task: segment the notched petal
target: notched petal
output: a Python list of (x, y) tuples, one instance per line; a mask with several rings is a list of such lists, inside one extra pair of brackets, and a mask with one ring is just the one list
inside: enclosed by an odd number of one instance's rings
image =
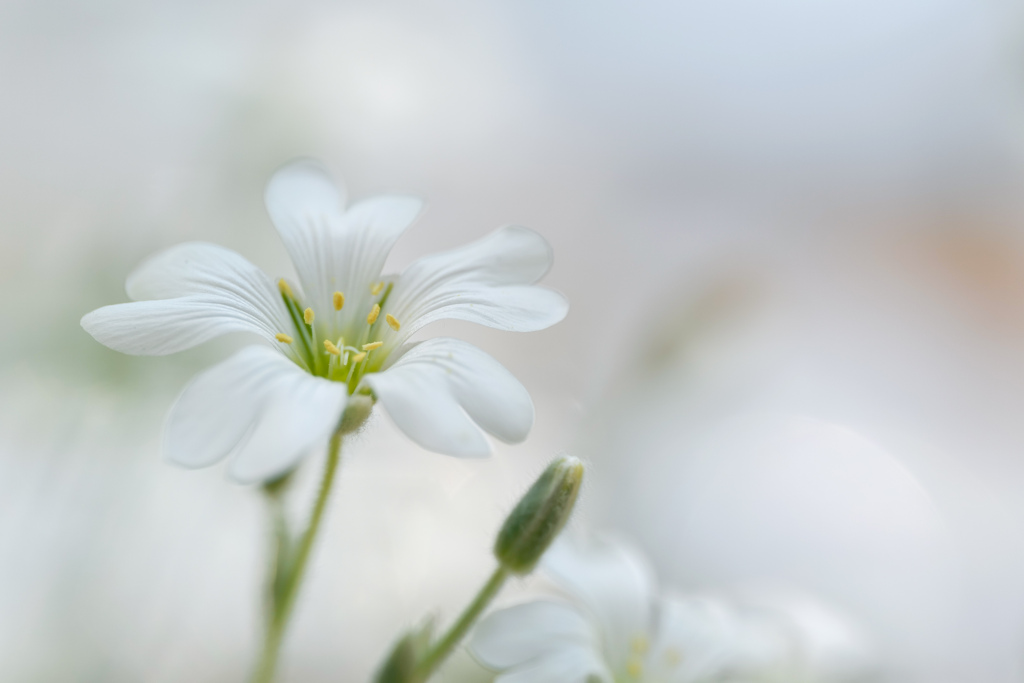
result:
[(411, 264), (398, 278), (389, 309), (403, 324), (403, 339), (433, 321), (444, 319), (459, 319), (509, 331), (535, 331), (551, 326), (564, 318), (568, 310), (568, 302), (559, 292), (534, 285), (549, 271), (553, 258), (551, 247), (538, 233), (520, 226), (509, 226), (473, 243), (448, 252), (427, 256)]
[(163, 446), (165, 457), (176, 464), (191, 468), (206, 467), (234, 454), (229, 472), (235, 480), (246, 483), (269, 479), (289, 469), (304, 454), (327, 439), (342, 414), (347, 396), (344, 385), (311, 376), (271, 349), (252, 345), (240, 351), (225, 361), (197, 375), (185, 389), (169, 413), (165, 427)]
[(534, 407), (528, 393), (513, 375), (490, 356), (468, 343), (449, 338), (437, 338), (425, 341), (410, 348), (382, 372), (365, 376), (362, 381), (369, 385), (397, 426), (412, 439), (429, 450), (459, 457), (483, 457), (490, 453), (489, 445), (481, 432), (481, 428), (504, 442), (516, 443), (526, 439), (534, 419)]
[(502, 670), (528, 662), (548, 653), (574, 645), (596, 643), (594, 631), (584, 616), (567, 604), (547, 600), (539, 600), (499, 610), (484, 618), (475, 629), (469, 646), (472, 654), (484, 666), (493, 670)]
[(260, 270), (234, 251), (212, 244), (195, 242), (178, 245), (157, 254), (144, 262), (128, 278), (125, 289), (136, 302), (103, 307), (84, 316), (81, 322), (84, 329), (100, 342), (118, 351), (136, 355), (164, 355), (187, 349), (226, 333), (241, 331), (255, 333), (273, 344), (276, 335), (292, 328), (275, 284)]

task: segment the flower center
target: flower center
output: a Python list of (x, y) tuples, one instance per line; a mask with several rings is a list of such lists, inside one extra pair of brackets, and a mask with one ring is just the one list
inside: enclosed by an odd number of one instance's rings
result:
[(641, 680), (644, 672), (644, 658), (649, 648), (649, 641), (645, 635), (637, 635), (631, 641), (631, 653), (626, 665), (626, 670), (627, 680), (634, 681)]
[[(320, 320), (312, 307), (302, 307), (289, 284), (281, 278), (278, 282), (280, 292), (294, 327), (295, 334), (279, 333), (274, 338), (286, 347), (285, 352), (296, 363), (314, 375), (347, 384), (349, 394), (353, 394), (365, 374), (379, 371), (388, 355), (388, 349), (382, 349), (383, 324), (397, 332), (402, 324), (388, 312), (381, 321), (380, 315), (392, 290), (393, 283), (378, 282), (370, 285), (371, 303), (363, 324), (361, 316), (356, 318), (356, 323), (343, 330), (336, 329), (329, 321)], [(346, 301), (344, 293), (336, 290), (330, 300), (335, 313), (342, 311)]]
[(615, 679), (619, 683), (660, 683), (666, 675), (671, 679), (671, 672), (681, 664), (683, 658), (680, 650), (674, 647), (669, 647), (657, 653), (650, 653), (650, 641), (646, 634), (639, 634), (631, 639), (629, 655), (624, 668)]

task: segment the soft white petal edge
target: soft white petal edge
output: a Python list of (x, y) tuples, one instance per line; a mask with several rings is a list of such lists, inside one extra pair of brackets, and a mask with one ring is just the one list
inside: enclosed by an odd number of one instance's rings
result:
[(614, 683), (613, 675), (606, 665), (591, 647), (576, 645), (551, 653), (502, 673), (495, 678), (495, 683), (595, 683)]
[(237, 253), (214, 244), (194, 242), (181, 244), (158, 253), (141, 264), (127, 279), (126, 290), (132, 299), (153, 299), (102, 307), (84, 316), (81, 321), (82, 327), (101, 343), (120, 352), (136, 355), (165, 355), (187, 349), (226, 333), (239, 331), (252, 332), (273, 343), (275, 334), (292, 329), (287, 312), (276, 288), (268, 276)]
[(603, 632), (607, 659), (616, 671), (624, 667), (629, 656), (632, 638), (647, 632), (653, 625), (653, 604), (655, 597), (655, 584), (652, 572), (642, 556), (626, 544), (605, 536), (588, 538), (564, 537), (556, 541), (540, 561), (543, 571), (574, 597), (580, 606), (592, 616)]
[(265, 347), (251, 346), (197, 375), (184, 390), (170, 411), (165, 426), (163, 448), (166, 459), (182, 466), (192, 468), (209, 466), (234, 453), (228, 474), (237, 481), (247, 483), (270, 479), (287, 471), (309, 450), (326, 441), (338, 421), (346, 403), (347, 395), (344, 385), (309, 375), (274, 350)]
[(340, 223), (344, 201), (344, 192), (332, 179), (320, 163), (310, 159), (299, 159), (288, 164), (276, 171), (268, 182), (264, 195), (265, 205), (272, 222), (277, 230), (305, 287), (307, 278), (315, 283), (327, 274), (321, 266), (324, 260), (323, 253), (329, 246), (330, 227)]
[[(342, 330), (358, 316), (367, 314), (362, 300), (369, 298), (369, 285), (378, 278), (391, 247), (422, 209), (422, 202), (418, 198), (401, 196), (382, 196), (365, 199), (343, 212), (344, 194), (320, 162), (302, 158), (283, 167), (272, 176), (265, 193), (265, 203), (269, 214), (294, 264), (308, 301), (319, 316), (331, 316), (333, 325)], [(341, 312), (334, 312), (330, 301), (334, 291), (340, 291), (346, 295), (347, 303)]]
[(679, 599), (669, 598), (659, 601), (658, 622), (650, 648), (650, 659), (652, 673), (664, 676), (667, 680), (678, 681), (713, 679), (729, 662), (733, 640), (739, 635), (734, 623), (734, 615), (726, 605), (716, 600), (693, 596)]
[(506, 443), (516, 443), (525, 439), (533, 425), (534, 408), (528, 392), (510, 372), (489, 355), (472, 345), (457, 339), (434, 338), (412, 346), (384, 371), (364, 376), (362, 381), (369, 386), (397, 426), (415, 442), (429, 450), (458, 457), (484, 457), (490, 454), (490, 447), (480, 428)]
[(534, 285), (550, 268), (553, 258), (551, 247), (541, 235), (525, 227), (509, 225), (475, 242), (447, 252), (426, 256), (413, 263), (399, 276), (388, 308), (403, 324), (401, 339), (406, 338), (429, 323), (443, 319), (460, 319), (503, 330), (524, 332), (544, 329), (562, 320), (568, 312), (568, 303), (564, 296), (554, 290)]
[(514, 606), (491, 613), (475, 629), (470, 645), (471, 654), (485, 667), (495, 670), (502, 670), (528, 662), (542, 655), (572, 646), (592, 644), (597, 635), (588, 621), (576, 610), (566, 604), (547, 600), (540, 600)]

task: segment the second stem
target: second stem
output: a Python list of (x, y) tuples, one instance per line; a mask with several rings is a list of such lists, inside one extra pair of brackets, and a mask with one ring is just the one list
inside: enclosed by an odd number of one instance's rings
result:
[(461, 641), (481, 614), (501, 589), (508, 577), (508, 572), (503, 566), (499, 565), (488, 580), (480, 590), (472, 602), (463, 612), (442, 638), (435, 644), (419, 664), (417, 668), (418, 680), (426, 681)]

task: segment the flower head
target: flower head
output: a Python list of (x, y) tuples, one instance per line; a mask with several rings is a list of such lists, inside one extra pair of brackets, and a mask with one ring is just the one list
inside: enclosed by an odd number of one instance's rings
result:
[(462, 341), (442, 337), (411, 344), (410, 337), (431, 322), (455, 318), (509, 331), (534, 331), (548, 327), (565, 317), (568, 304), (558, 292), (535, 285), (551, 266), (551, 247), (537, 233), (521, 227), (505, 227), (465, 247), (419, 259), (399, 274), (382, 273), (389, 250), (422, 209), (419, 199), (396, 196), (375, 197), (343, 210), (343, 194), (318, 163), (300, 160), (275, 173), (265, 195), (267, 209), (295, 266), (298, 282), (271, 278), (235, 252), (209, 243), (184, 243), (153, 256), (129, 276), (125, 288), (133, 302), (103, 307), (84, 316), (82, 326), (100, 342), (120, 352), (139, 355), (164, 355), (190, 348), (227, 332), (256, 333), (265, 344), (246, 348), (193, 379), (168, 416), (164, 447), (168, 459), (188, 467), (208, 466), (234, 453), (229, 473), (240, 481), (266, 480), (289, 470), (305, 452), (328, 438), (352, 395), (366, 395), (381, 402), (399, 428), (426, 449), (462, 457), (485, 456), (490, 450), (480, 428), (506, 442), (522, 441), (533, 424), (533, 405), (521, 384), (490, 356)]
[(541, 568), (567, 594), (568, 602), (544, 599), (500, 610), (486, 617), (477, 628), (469, 648), (482, 665), (499, 672), (495, 683), (689, 683), (821, 680), (793, 672), (800, 648), (793, 641), (793, 628), (771, 614), (743, 610), (723, 600), (707, 597), (657, 596), (652, 575), (642, 558), (625, 546), (605, 539), (585, 545), (559, 540), (541, 560)]

